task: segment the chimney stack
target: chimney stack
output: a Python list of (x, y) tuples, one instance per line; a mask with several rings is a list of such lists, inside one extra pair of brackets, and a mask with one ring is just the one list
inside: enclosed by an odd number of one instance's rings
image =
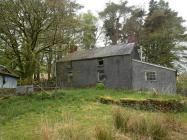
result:
[(127, 39), (127, 43), (136, 43), (136, 40), (135, 33), (133, 34), (129, 34)]

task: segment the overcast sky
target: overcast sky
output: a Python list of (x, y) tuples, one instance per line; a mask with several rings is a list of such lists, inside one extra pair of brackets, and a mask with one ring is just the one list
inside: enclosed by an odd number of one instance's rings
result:
[[(121, 0), (78, 0), (76, 1), (84, 6), (84, 9), (82, 11), (86, 12), (86, 11), (90, 10), (95, 14), (96, 14), (100, 11), (102, 11), (105, 7), (105, 3), (112, 1), (113, 2), (117, 3)], [(186, 27), (187, 25), (187, 0), (164, 0), (169, 2), (171, 8), (179, 13), (179, 16), (182, 16), (185, 21), (186, 19), (186, 22), (184, 24)], [(141, 7), (145, 7), (147, 10), (148, 6), (150, 0), (128, 0), (129, 6), (131, 5), (135, 5)]]

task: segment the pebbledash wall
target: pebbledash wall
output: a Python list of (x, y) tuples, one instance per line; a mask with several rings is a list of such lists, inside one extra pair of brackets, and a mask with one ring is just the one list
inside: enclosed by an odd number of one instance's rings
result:
[[(155, 90), (164, 93), (175, 93), (176, 91), (176, 70), (170, 69), (171, 68), (166, 68), (161, 66), (148, 63), (139, 61), (137, 60), (132, 60), (133, 69), (132, 74), (132, 86), (134, 90)], [(152, 71), (156, 73), (156, 80), (154, 81), (147, 81), (146, 78), (146, 72), (149, 72)]]

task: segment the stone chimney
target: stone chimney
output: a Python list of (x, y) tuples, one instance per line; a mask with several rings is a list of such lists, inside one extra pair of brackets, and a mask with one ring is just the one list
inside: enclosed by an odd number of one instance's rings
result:
[(73, 53), (73, 52), (77, 51), (78, 47), (76, 46), (71, 46), (69, 50), (69, 53)]
[(135, 34), (129, 34), (127, 38), (127, 43), (136, 43), (136, 39)]

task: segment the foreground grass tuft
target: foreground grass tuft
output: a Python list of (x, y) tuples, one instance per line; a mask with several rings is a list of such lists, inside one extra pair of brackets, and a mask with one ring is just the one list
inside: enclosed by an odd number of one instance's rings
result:
[(150, 123), (149, 133), (153, 140), (161, 140), (167, 137), (168, 133), (168, 128), (166, 127), (162, 124), (158, 122), (152, 122), (154, 123)]
[[(159, 117), (157, 118), (149, 118), (135, 114), (132, 112), (128, 112), (122, 110), (122, 109), (118, 109), (113, 113), (114, 125), (115, 129), (120, 130), (121, 133), (128, 133), (132, 136), (137, 138), (140, 136), (147, 137), (147, 139), (150, 138), (153, 140), (161, 140), (167, 138), (168, 134), (168, 130), (171, 129), (165, 125), (165, 120), (161, 120), (163, 119)], [(127, 114), (129, 115), (126, 115)]]
[(129, 121), (130, 117), (128, 113), (125, 113), (119, 108), (115, 110), (113, 114), (113, 118), (114, 126), (117, 130), (119, 130), (123, 132), (126, 132), (127, 130), (127, 122)]
[(97, 126), (95, 129), (95, 136), (96, 140), (114, 140), (114, 136), (112, 134), (111, 130), (106, 128), (102, 126), (101, 128), (101, 126)]

